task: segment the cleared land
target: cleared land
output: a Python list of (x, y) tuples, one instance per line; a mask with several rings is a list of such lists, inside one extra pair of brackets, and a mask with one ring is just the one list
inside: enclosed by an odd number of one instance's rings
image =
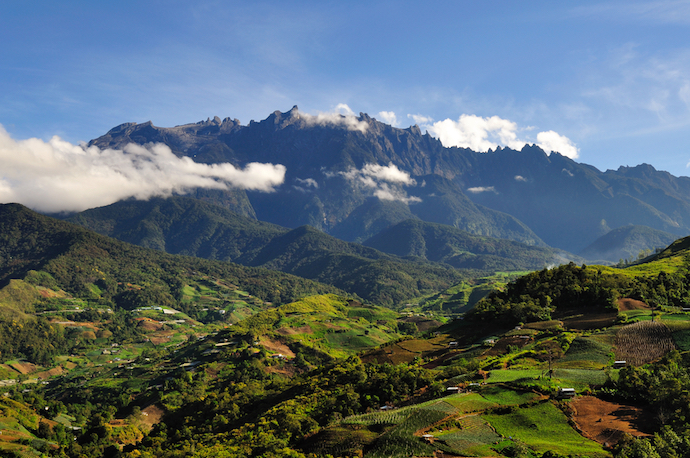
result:
[(649, 413), (639, 407), (606, 401), (592, 396), (582, 396), (570, 402), (573, 412), (573, 419), (584, 435), (606, 446), (616, 445), (626, 434), (639, 437), (649, 437), (653, 428), (653, 423)]

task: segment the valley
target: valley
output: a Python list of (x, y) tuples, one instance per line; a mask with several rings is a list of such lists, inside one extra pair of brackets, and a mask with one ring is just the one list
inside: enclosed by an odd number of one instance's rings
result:
[[(624, 268), (568, 263), (549, 269), (469, 277), (435, 294), (411, 297), (391, 310), (332, 286), (271, 270), (166, 253), (121, 242), (12, 204), (2, 207), (2, 331), (0, 377), (3, 387), (0, 448), (6, 456), (118, 456), (122, 457), (237, 456), (489, 456), (502, 457), (635, 456), (636, 451), (683, 435), (681, 413), (688, 408), (681, 393), (690, 387), (687, 375), (690, 325), (687, 239), (680, 239), (651, 258)], [(574, 389), (574, 399), (561, 396), (562, 388)]]

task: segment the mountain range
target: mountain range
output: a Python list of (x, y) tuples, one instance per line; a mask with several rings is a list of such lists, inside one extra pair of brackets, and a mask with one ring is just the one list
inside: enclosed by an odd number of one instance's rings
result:
[(308, 225), (346, 241), (363, 242), (398, 223), (412, 219), (451, 226), (478, 235), (512, 240), (535, 246), (550, 246), (578, 254), (587, 247), (587, 258), (613, 260), (605, 251), (593, 252), (591, 247), (597, 239), (615, 229), (629, 225), (644, 226), (679, 237), (690, 233), (690, 178), (672, 176), (647, 164), (604, 171), (577, 162), (555, 152), (547, 155), (539, 146), (527, 145), (519, 151), (500, 147), (485, 153), (454, 147), (448, 148), (416, 126), (402, 129), (385, 124), (367, 115), (320, 118), (301, 113), (296, 106), (287, 112), (276, 111), (264, 120), (243, 125), (236, 119), (214, 119), (168, 128), (155, 127), (151, 122), (122, 124), (89, 143), (102, 148), (118, 148), (130, 143), (165, 143), (177, 156), (187, 156), (200, 163), (228, 162), (241, 167), (252, 161), (282, 164), (286, 167), (285, 182), (272, 193), (236, 190), (226, 191), (195, 191), (192, 196), (226, 207), (241, 215), (289, 228)]

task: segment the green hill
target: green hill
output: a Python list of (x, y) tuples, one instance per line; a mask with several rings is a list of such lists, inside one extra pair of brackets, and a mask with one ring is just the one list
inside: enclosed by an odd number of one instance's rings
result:
[(474, 235), (451, 226), (409, 219), (387, 229), (364, 242), (364, 244), (381, 251), (403, 257), (410, 256), (448, 264), (458, 268), (498, 271), (532, 270), (542, 268), (548, 265), (559, 264), (571, 259), (581, 260), (562, 251), (550, 248), (530, 246), (518, 242)]
[(343, 241), (308, 226), (290, 230), (246, 218), (225, 209), (187, 198), (177, 197), (168, 199), (154, 199), (150, 201), (126, 201), (74, 215), (70, 220), (104, 234), (133, 243), (174, 253), (236, 262), (244, 265), (278, 270), (332, 285), (380, 305), (395, 306), (408, 299), (443, 290), (463, 280), (468, 274), (449, 267), (420, 260), (406, 260), (354, 243)]
[(621, 260), (635, 261), (641, 253), (649, 252), (666, 247), (677, 239), (676, 235), (644, 226), (628, 225), (612, 230), (604, 235), (579, 253), (582, 257), (591, 260), (597, 260), (613, 262), (617, 262)]

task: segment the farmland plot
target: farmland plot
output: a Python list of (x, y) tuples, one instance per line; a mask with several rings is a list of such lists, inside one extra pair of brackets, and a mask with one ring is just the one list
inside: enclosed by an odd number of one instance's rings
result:
[(618, 331), (615, 342), (615, 348), (616, 359), (626, 361), (630, 364), (637, 366), (642, 365), (657, 360), (676, 347), (671, 335), (670, 329), (663, 323), (651, 321), (643, 321), (625, 326)]

